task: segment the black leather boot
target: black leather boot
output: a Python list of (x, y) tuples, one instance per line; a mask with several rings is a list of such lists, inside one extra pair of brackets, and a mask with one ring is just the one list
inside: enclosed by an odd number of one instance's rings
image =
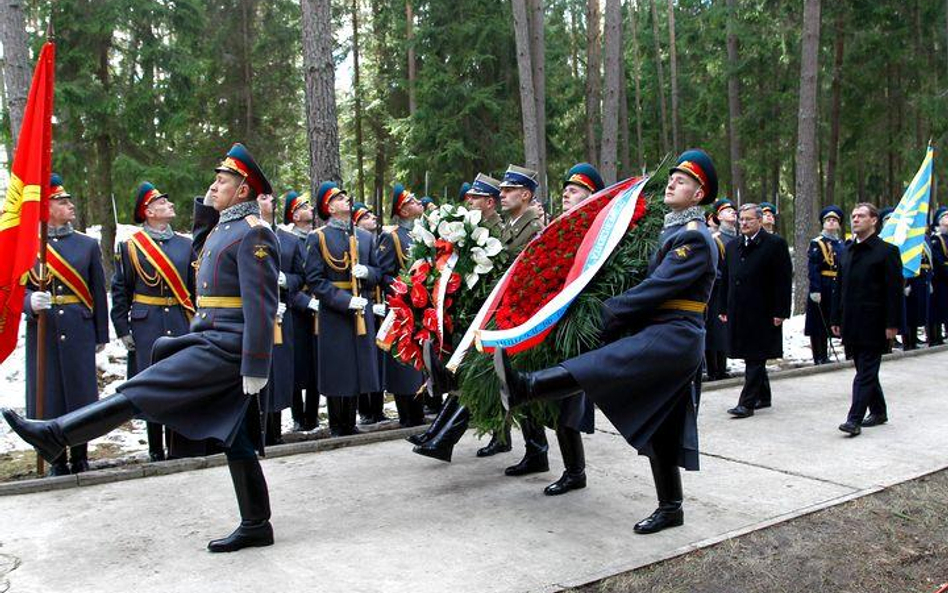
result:
[(563, 367), (559, 365), (531, 373), (521, 373), (512, 368), (506, 352), (501, 348), (496, 348), (494, 354), (494, 369), (501, 382), (501, 398), (504, 409), (508, 411), (513, 407), (534, 400), (558, 400), (580, 393), (582, 389), (571, 374)]
[(68, 475), (71, 474), (65, 451), (57, 458), (49, 462), (49, 467), (46, 474), (48, 477), (52, 477)]
[(70, 474), (78, 474), (89, 470), (90, 468), (88, 460), (88, 444), (82, 444), (70, 448), (69, 454), (70, 462)]
[(505, 476), (520, 476), (549, 471), (548, 450), (549, 446), (546, 438), (545, 427), (530, 418), (524, 418), (521, 422), (521, 428), (525, 442), (525, 454), (520, 462), (505, 469)]
[(549, 496), (560, 495), (570, 491), (585, 488), (586, 484), (584, 449), (580, 432), (569, 427), (559, 426), (556, 431), (557, 439), (564, 461), (565, 469), (560, 479), (545, 488), (544, 493)]
[(21, 417), (11, 410), (4, 408), (1, 413), (9, 425), (21, 438), (36, 449), (42, 457), (48, 461), (56, 460), (67, 446), (77, 446), (105, 434), (131, 419), (139, 412), (134, 406), (122, 393), (117, 393), (51, 420), (29, 420)]
[(419, 426), (424, 423), (424, 404), (422, 399), (411, 394), (393, 394), (399, 414), (399, 424), (403, 427), (410, 427)]
[(268, 488), (258, 458), (231, 460), (228, 463), (237, 499), (241, 520), (240, 524), (229, 536), (209, 542), (207, 548), (212, 553), (234, 552), (243, 548), (269, 546), (274, 543), (273, 532), (270, 522), (270, 510)]
[(457, 397), (453, 395), (449, 395), (435, 419), (423, 433), (412, 435), (405, 439), (415, 445), (421, 445), (429, 441), (437, 435), (454, 414), (460, 404)]
[(635, 532), (641, 534), (648, 534), (655, 533), (664, 529), (683, 525), (682, 494), (681, 476), (679, 467), (673, 463), (664, 463), (649, 457), (659, 503), (658, 508), (648, 517), (637, 523), (634, 527)]
[(433, 341), (429, 340), (423, 344), (423, 361), (429, 376), (430, 382), (430, 392), (432, 396), (440, 397), (441, 395), (457, 390), (457, 377), (453, 374), (444, 366), (437, 348)]
[(413, 452), (420, 455), (437, 459), (447, 462), (451, 462), (454, 447), (468, 428), (470, 417), (470, 411), (465, 406), (458, 406), (439, 432), (427, 442), (413, 448)]
[(508, 423), (502, 432), (493, 432), (489, 443), (484, 447), (477, 449), (476, 456), (481, 458), (488, 457), (501, 453), (509, 452), (512, 450), (510, 428)]

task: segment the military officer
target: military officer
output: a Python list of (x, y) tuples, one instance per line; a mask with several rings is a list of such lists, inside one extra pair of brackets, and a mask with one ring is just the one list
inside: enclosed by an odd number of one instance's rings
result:
[(230, 552), (253, 546), (273, 545), (268, 488), (253, 445), (252, 429), (259, 426), (256, 412), (248, 414), (252, 398), (267, 384), (278, 301), (278, 252), (274, 232), (260, 219), (256, 195), (273, 193), (269, 183), (244, 145), (235, 144), (216, 171), (216, 178), (204, 198), (195, 200), (195, 245), (200, 253), (198, 260), (196, 313), (189, 334), (156, 340), (153, 364), (117, 388), (118, 393), (49, 421), (24, 420), (7, 408), (1, 412), (14, 431), (49, 460), (57, 458), (65, 447), (82, 444), (109, 431), (136, 416), (166, 425), (192, 439), (214, 438), (223, 442), (242, 520), (233, 534), (207, 544), (210, 552)]
[[(319, 424), (319, 404), (320, 396), (317, 385), (318, 359), (316, 352), (317, 341), (315, 315), (319, 302), (311, 296), (305, 284), (295, 294), (290, 302), (290, 313), (294, 329), (293, 336), (293, 371), (294, 383), (291, 410), (294, 432), (314, 430)], [(314, 226), (314, 211), (308, 193), (300, 194), (295, 191), (289, 191), (284, 198), (284, 224), (290, 225), (289, 229), (295, 240), (301, 247), (305, 263), (306, 255), (306, 240)]]
[(808, 262), (809, 292), (805, 322), (805, 335), (809, 336), (815, 365), (829, 363), (827, 341), (830, 337), (829, 329), (832, 295), (836, 285), (839, 257), (843, 247), (841, 223), (843, 216), (843, 210), (834, 204), (823, 209), (820, 214), (822, 233), (810, 242), (807, 254)]
[[(146, 181), (136, 191), (133, 219), (143, 227), (127, 241), (119, 243), (117, 260), (111, 286), (112, 302), (111, 317), (117, 336), (122, 340), (135, 364), (128, 376), (132, 376), (150, 367), (154, 342), (161, 336), (178, 336), (188, 333), (190, 322), (194, 314), (194, 262), (196, 258), (191, 239), (175, 233), (171, 225), (176, 215), (174, 203), (151, 183)], [(164, 426), (149, 421), (147, 431), (150, 460), (157, 461), (165, 459), (165, 440), (168, 444), (169, 454), (175, 458), (211, 453), (208, 443), (191, 441), (168, 430), (166, 439)]]
[(469, 209), (482, 211), (481, 224), (487, 228), (492, 236), (500, 238), (503, 233), (503, 221), (497, 210), (500, 203), (500, 182), (493, 178), (482, 173), (478, 173), (473, 183), (467, 184), (469, 187), (464, 196), (465, 203)]
[(266, 435), (266, 445), (282, 444), (282, 410), (292, 406), (295, 379), (294, 374), (294, 349), (296, 328), (293, 323), (293, 317), (286, 312), (304, 284), (304, 265), (303, 246), (292, 233), (283, 229), (278, 226), (275, 212), (276, 205), (274, 197), (270, 194), (259, 194), (257, 199), (262, 219), (270, 224), (277, 236), (280, 255), (280, 271), (278, 275), (278, 285), (280, 289), (280, 297), (277, 314), (277, 326), (272, 354), (271, 374), (267, 385), (261, 395), (262, 403), (267, 414)]
[(919, 327), (927, 327), (928, 323), (931, 291), (931, 283), (932, 269), (931, 260), (927, 251), (923, 249), (922, 252), (919, 272), (916, 276), (906, 279), (904, 291), (905, 297), (905, 323), (902, 330), (903, 344), (903, 351), (918, 349), (918, 339), (917, 335)]
[(927, 333), (930, 346), (944, 344), (944, 327), (948, 320), (948, 208), (942, 207), (936, 210), (933, 226), (933, 231), (929, 238), (930, 247), (932, 254), (932, 289), (929, 321)]
[[(379, 391), (367, 394), (360, 394), (358, 405), (360, 424), (375, 424), (387, 420), (384, 410), (385, 367), (387, 355), (383, 350), (376, 348), (378, 363), (380, 387)], [(361, 202), (354, 202), (352, 210), (352, 221), (358, 227), (372, 234), (373, 238), (378, 238), (378, 218), (367, 205)], [(373, 291), (372, 308), (377, 327), (385, 317), (385, 303), (381, 285), (377, 285)]]
[(705, 365), (709, 381), (724, 379), (729, 376), (727, 370), (727, 329), (718, 316), (726, 311), (726, 303), (723, 299), (723, 292), (720, 287), (726, 246), (737, 237), (736, 219), (737, 215), (733, 202), (723, 196), (712, 205), (711, 218), (718, 228), (712, 234), (718, 248), (719, 259), (716, 279), (709, 302), (706, 323)]
[[(48, 246), (47, 257), (48, 283), (45, 291), (40, 291), (40, 279), (36, 270), (30, 271), (25, 293), (23, 311), (27, 318), (26, 409), (28, 418), (37, 418), (36, 395), (37, 322), (40, 314), (46, 315), (47, 324), (44, 348), (46, 353), (45, 384), (42, 418), (53, 418), (80, 408), (98, 399), (95, 356), (108, 341), (108, 311), (104, 276), (99, 245), (95, 239), (74, 230), (75, 210), (72, 197), (65, 189), (61, 177), (54, 173), (50, 181)], [(57, 455), (46, 458), (50, 463), (49, 475), (64, 475), (86, 471), (89, 467), (87, 444), (73, 443), (68, 456), (62, 448)]]
[(760, 207), (763, 214), (762, 219), (762, 226), (765, 231), (772, 234), (777, 233), (776, 222), (777, 218), (779, 215), (777, 206), (769, 202), (761, 202)]
[[(396, 277), (413, 263), (409, 257), (413, 242), (410, 232), (415, 222), (424, 212), (424, 208), (419, 200), (406, 188), (397, 182), (393, 187), (391, 216), (396, 225), (394, 229), (382, 233), (378, 248), (379, 265), (382, 272), (382, 283), (387, 294)], [(422, 425), (425, 419), (423, 396), (418, 393), (424, 381), (424, 375), (413, 367), (397, 361), (391, 353), (385, 359), (385, 372), (386, 390), (394, 395), (401, 425), (406, 427)]]
[(501, 398), (506, 409), (533, 400), (556, 400), (585, 392), (633, 447), (650, 459), (659, 505), (651, 515), (635, 525), (634, 532), (644, 534), (683, 524), (680, 466), (690, 470), (698, 470), (696, 379), (700, 380), (704, 335), (704, 314), (713, 285), (718, 258), (716, 246), (704, 222), (703, 204), (713, 201), (717, 192), (717, 180), (711, 158), (700, 149), (683, 152), (672, 169), (665, 193), (665, 204), (670, 207), (659, 241), (659, 247), (650, 264), (648, 278), (626, 292), (603, 303), (603, 346), (547, 369), (525, 374), (513, 369), (503, 348), (495, 349), (493, 366), (502, 383)]
[(322, 182), (315, 197), (318, 214), (329, 221), (325, 226), (314, 231), (307, 240), (306, 281), (312, 296), (319, 301), (317, 320), (319, 328), (318, 360), (319, 366), (318, 389), (327, 399), (331, 435), (336, 436), (358, 434), (355, 424), (358, 396), (380, 391), (375, 340), (375, 321), (367, 299), (381, 279), (372, 234), (352, 226), (350, 197), (333, 182)]

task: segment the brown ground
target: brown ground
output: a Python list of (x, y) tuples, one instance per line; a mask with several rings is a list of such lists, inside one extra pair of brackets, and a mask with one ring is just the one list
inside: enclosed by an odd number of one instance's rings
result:
[(857, 500), (802, 517), (676, 558), (613, 577), (572, 591), (580, 593), (655, 592), (668, 593), (780, 593), (784, 592), (881, 593), (933, 593), (948, 581), (948, 469)]

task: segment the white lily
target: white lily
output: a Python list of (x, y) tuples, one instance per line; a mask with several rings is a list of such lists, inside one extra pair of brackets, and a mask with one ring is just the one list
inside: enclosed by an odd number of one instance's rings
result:
[[(478, 227), (474, 229), (471, 235), (472, 240), (479, 246), (484, 247), (486, 244), (490, 236), (489, 231), (486, 227)], [(478, 210), (473, 212), (479, 212)]]
[(414, 239), (422, 241), (429, 247), (433, 247), (435, 243), (435, 237), (420, 221), (416, 220), (411, 233)]
[(430, 213), (426, 215), (428, 221), (429, 227), (433, 229), (437, 227), (441, 220), (441, 210), (435, 210)]
[(472, 257), (476, 265), (474, 271), (478, 274), (485, 274), (493, 269), (493, 263), (483, 248), (475, 247), (471, 249)]
[(493, 257), (499, 254), (503, 249), (503, 244), (497, 238), (488, 236), (486, 240), (486, 244), (484, 246), (484, 250), (489, 257)]
[(443, 239), (452, 243), (456, 244), (466, 237), (463, 221), (454, 221), (450, 222), (446, 221), (442, 221), (438, 227), (438, 235)]
[(473, 288), (479, 280), (479, 276), (475, 271), (466, 275), (464, 279), (467, 287), (469, 289)]
[(479, 210), (472, 210), (468, 211), (465, 211), (464, 217), (465, 223), (469, 224), (476, 227), (480, 222), (482, 218), (482, 212)]

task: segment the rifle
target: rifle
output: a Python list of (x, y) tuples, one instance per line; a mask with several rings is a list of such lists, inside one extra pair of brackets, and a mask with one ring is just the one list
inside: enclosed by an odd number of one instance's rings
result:
[[(349, 242), (350, 264), (350, 274), (358, 263), (358, 244), (355, 226), (350, 217), (350, 222), (349, 227), (350, 233)], [(356, 332), (357, 336), (364, 336), (367, 332), (364, 315), (364, 310), (360, 309), (356, 311)], [(351, 292), (354, 297), (360, 297), (360, 286), (359, 281), (355, 276), (351, 274)]]

